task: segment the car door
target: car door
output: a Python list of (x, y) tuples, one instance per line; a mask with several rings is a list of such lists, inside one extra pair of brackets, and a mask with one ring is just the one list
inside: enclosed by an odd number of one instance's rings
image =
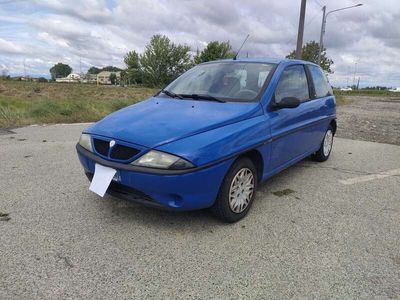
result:
[(315, 122), (313, 138), (314, 139), (310, 142), (314, 144), (320, 145), (323, 139), (330, 122), (331, 122), (332, 118), (336, 114), (335, 109), (335, 102), (332, 89), (326, 77), (321, 68), (315, 65), (306, 65), (306, 69), (313, 84), (312, 97), (313, 99), (312, 104), (314, 109), (313, 118)]
[(313, 134), (315, 129), (313, 125), (314, 118), (317, 114), (311, 96), (313, 93), (313, 89), (303, 64), (291, 65), (284, 69), (276, 86), (272, 101), (278, 104), (284, 97), (294, 97), (300, 100), (300, 106), (293, 108), (273, 108), (270, 106), (267, 113), (270, 121), (272, 141), (270, 166), (273, 171), (284, 168), (304, 156), (316, 147), (315, 140)]

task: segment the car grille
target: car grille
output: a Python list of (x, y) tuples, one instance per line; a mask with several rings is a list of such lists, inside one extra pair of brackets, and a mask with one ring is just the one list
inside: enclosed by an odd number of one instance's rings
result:
[(116, 144), (112, 149), (110, 157), (114, 159), (125, 160), (127, 160), (133, 157), (139, 153), (141, 151), (140, 150), (133, 148), (117, 144)]
[(93, 138), (95, 150), (102, 155), (112, 159), (123, 160), (128, 160), (132, 158), (137, 155), (140, 151), (139, 149), (134, 148), (118, 144), (115, 144), (110, 151), (109, 141), (101, 140), (101, 139)]
[(98, 153), (104, 156), (108, 156), (109, 148), (109, 142), (102, 140), (98, 139), (94, 139), (94, 143), (95, 149)]

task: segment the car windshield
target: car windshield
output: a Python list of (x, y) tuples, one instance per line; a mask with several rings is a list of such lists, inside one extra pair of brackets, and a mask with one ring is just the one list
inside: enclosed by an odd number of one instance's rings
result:
[(174, 81), (164, 89), (172, 95), (187, 97), (195, 99), (208, 100), (233, 101), (248, 102), (257, 101), (268, 76), (275, 64), (247, 62), (234, 62), (229, 62), (209, 63), (199, 65), (189, 70)]

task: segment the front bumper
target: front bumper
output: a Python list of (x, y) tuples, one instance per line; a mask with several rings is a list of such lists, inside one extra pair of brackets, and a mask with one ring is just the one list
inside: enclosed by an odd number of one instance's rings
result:
[(224, 177), (235, 158), (228, 159), (206, 168), (195, 168), (187, 171), (171, 172), (164, 170), (145, 172), (141, 169), (136, 169), (129, 165), (117, 163), (105, 160), (97, 156), (78, 145), (76, 146), (79, 159), (89, 179), (93, 176), (96, 163), (116, 169), (119, 174), (120, 181), (111, 183), (107, 193), (115, 196), (147, 205), (181, 211), (206, 208), (212, 206), (215, 200)]

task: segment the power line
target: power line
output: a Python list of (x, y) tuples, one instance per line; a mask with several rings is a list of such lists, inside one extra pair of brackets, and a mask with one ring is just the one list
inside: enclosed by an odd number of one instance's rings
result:
[(321, 12), (318, 12), (313, 15), (313, 17), (304, 25), (306, 26), (310, 25), (320, 13)]

